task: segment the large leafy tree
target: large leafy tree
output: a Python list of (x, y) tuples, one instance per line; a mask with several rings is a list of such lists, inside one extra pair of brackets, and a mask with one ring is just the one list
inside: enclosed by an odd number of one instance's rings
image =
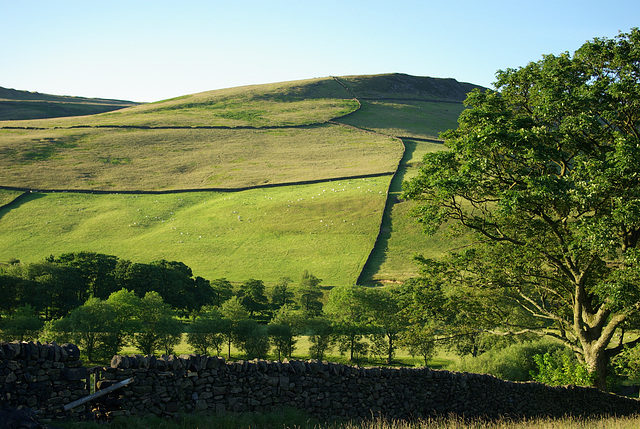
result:
[[(629, 340), (623, 333), (637, 320), (640, 303), (640, 254), (638, 250), (640, 229), (640, 30), (633, 29), (612, 39), (595, 39), (586, 43), (573, 54), (549, 55), (524, 67), (497, 72), (496, 91), (475, 91), (469, 94), (457, 129), (444, 134), (448, 150), (426, 156), (419, 175), (405, 185), (405, 197), (418, 203), (414, 214), (430, 233), (445, 224), (468, 232), (474, 243), (461, 256), (467, 263), (448, 279), (461, 285), (489, 292), (504, 304), (508, 302), (521, 310), (518, 317), (501, 318), (502, 328), (537, 331), (558, 338), (570, 347), (595, 376), (597, 386), (604, 389), (608, 360), (639, 339)], [(505, 310), (506, 315), (517, 315), (519, 310)], [(488, 309), (492, 300), (483, 300)]]

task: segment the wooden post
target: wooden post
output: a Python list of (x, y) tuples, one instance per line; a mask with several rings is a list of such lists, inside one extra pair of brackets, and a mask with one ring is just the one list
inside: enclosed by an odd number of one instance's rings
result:
[(133, 381), (133, 378), (129, 378), (106, 388), (102, 390), (97, 391), (94, 393), (78, 400), (72, 402), (64, 406), (64, 411), (67, 411), (78, 406), (109, 393), (114, 390), (118, 389), (125, 386), (129, 384)]

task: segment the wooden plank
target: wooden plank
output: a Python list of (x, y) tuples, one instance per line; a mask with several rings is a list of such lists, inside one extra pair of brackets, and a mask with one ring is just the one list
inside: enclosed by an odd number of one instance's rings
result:
[(67, 411), (78, 406), (97, 398), (107, 394), (115, 390), (125, 386), (129, 384), (133, 381), (133, 378), (129, 378), (106, 388), (98, 391), (92, 394), (85, 397), (72, 402), (64, 406), (64, 410)]

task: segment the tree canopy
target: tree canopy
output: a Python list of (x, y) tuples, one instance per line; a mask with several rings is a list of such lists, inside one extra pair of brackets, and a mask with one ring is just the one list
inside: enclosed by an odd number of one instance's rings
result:
[(457, 129), (443, 133), (448, 150), (426, 155), (419, 175), (405, 184), (404, 197), (418, 202), (414, 214), (429, 233), (445, 225), (470, 236), (472, 245), (450, 257), (448, 283), (487, 293), (490, 299), (476, 301), (489, 309), (496, 298), (502, 302), (501, 317), (487, 318), (484, 329), (516, 332), (530, 330), (553, 336), (567, 344), (597, 377), (596, 385), (604, 389), (608, 359), (639, 341), (626, 339), (623, 331), (636, 321), (640, 304), (640, 254), (637, 247), (640, 233), (640, 30), (635, 29), (611, 39), (592, 39), (572, 54), (548, 55), (523, 67), (497, 72), (496, 90), (470, 92)]

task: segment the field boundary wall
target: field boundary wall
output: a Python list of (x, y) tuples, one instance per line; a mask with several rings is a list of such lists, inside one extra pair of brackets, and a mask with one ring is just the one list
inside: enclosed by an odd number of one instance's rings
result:
[(386, 418), (415, 418), (454, 414), (469, 417), (504, 417), (632, 415), (640, 412), (640, 401), (600, 391), (594, 388), (572, 386), (552, 387), (539, 383), (508, 382), (489, 375), (461, 373), (423, 368), (367, 368), (312, 360), (270, 361), (262, 360), (227, 362), (222, 358), (197, 355), (167, 356), (114, 356), (110, 366), (90, 369), (82, 367), (77, 346), (70, 344), (0, 343), (0, 401), (6, 406), (32, 408), (45, 418), (78, 417), (88, 412), (91, 407), (88, 403), (64, 412), (63, 406), (119, 382), (133, 377), (133, 382), (97, 400), (107, 405), (103, 410), (110, 415), (146, 415), (172, 416), (181, 413), (203, 412), (221, 414), (241, 412), (274, 412), (284, 408), (296, 408), (322, 419), (331, 418), (365, 419), (378, 416)]

